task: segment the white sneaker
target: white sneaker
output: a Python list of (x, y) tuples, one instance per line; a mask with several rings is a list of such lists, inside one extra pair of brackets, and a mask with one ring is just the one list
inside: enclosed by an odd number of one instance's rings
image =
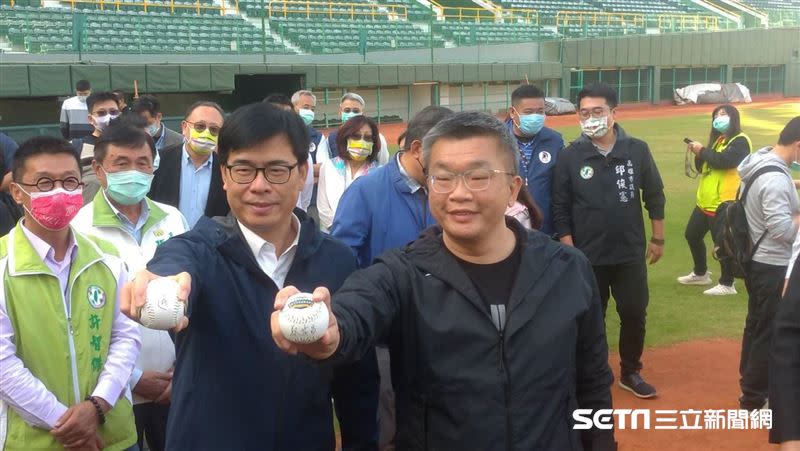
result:
[(719, 284), (714, 287), (704, 291), (704, 294), (709, 295), (719, 296), (730, 295), (736, 295), (737, 293), (736, 289), (732, 286), (728, 286)]
[(710, 271), (706, 271), (706, 273), (701, 276), (697, 275), (693, 272), (685, 276), (678, 277), (677, 280), (680, 284), (687, 285), (708, 285), (712, 284), (711, 273)]

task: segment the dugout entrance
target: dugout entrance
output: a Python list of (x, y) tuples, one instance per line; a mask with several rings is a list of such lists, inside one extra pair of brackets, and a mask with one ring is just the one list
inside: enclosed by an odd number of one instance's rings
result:
[(239, 106), (255, 102), (259, 102), (269, 95), (275, 93), (281, 93), (291, 97), (292, 94), (304, 86), (304, 76), (301, 74), (240, 74), (235, 76), (235, 86), (234, 95)]

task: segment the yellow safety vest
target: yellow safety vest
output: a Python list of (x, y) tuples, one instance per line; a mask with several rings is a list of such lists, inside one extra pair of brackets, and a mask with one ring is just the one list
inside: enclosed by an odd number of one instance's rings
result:
[[(696, 204), (701, 210), (712, 213), (716, 212), (718, 206), (723, 202), (735, 199), (740, 183), (740, 179), (737, 168), (721, 169), (713, 169), (705, 161), (702, 166), (701, 176), (696, 198)], [(718, 139), (714, 145), (712, 150), (719, 153), (724, 152), (732, 141), (742, 136), (747, 142), (752, 152), (752, 143), (748, 136), (743, 133), (741, 133), (727, 140)]]

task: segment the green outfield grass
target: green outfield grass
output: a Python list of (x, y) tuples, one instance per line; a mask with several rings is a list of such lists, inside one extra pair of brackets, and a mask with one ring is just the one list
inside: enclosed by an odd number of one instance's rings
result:
[[(722, 337), (741, 338), (747, 307), (746, 290), (742, 281), (737, 280), (735, 285), (739, 295), (718, 297), (702, 295), (703, 287), (680, 286), (675, 279), (690, 272), (693, 265), (688, 247), (683, 236), (685, 226), (694, 204), (697, 181), (684, 176), (684, 160), (685, 146), (681, 139), (688, 137), (703, 142), (707, 141), (710, 124), (709, 113), (654, 119), (630, 119), (619, 118), (619, 122), (629, 134), (646, 141), (654, 155), (664, 182), (667, 200), (666, 211), (666, 241), (665, 254), (661, 261), (650, 267), (649, 277), (650, 297), (646, 346), (657, 346), (697, 339)], [(766, 109), (741, 107), (743, 129), (750, 137), (755, 149), (775, 143), (781, 129), (793, 117), (800, 115), (800, 105), (788, 103), (784, 106)], [(619, 322), (612, 303), (607, 318), (608, 341), (612, 349), (617, 349)], [(578, 137), (578, 126), (556, 128), (564, 135), (566, 142)], [(710, 258), (709, 266), (715, 279), (719, 274), (719, 265)], [(710, 249), (710, 235), (705, 241)]]

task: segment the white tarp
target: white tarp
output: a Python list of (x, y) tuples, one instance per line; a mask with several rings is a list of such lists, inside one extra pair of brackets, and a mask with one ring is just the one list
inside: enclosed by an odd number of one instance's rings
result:
[(752, 102), (749, 90), (747, 87), (739, 83), (728, 83), (724, 84), (716, 83), (702, 83), (675, 89), (674, 94), (674, 100), (677, 105), (694, 104), (744, 103), (748, 103)]
[(556, 115), (573, 114), (576, 110), (574, 105), (568, 100), (563, 98), (553, 97), (545, 97), (545, 113), (548, 115)]

